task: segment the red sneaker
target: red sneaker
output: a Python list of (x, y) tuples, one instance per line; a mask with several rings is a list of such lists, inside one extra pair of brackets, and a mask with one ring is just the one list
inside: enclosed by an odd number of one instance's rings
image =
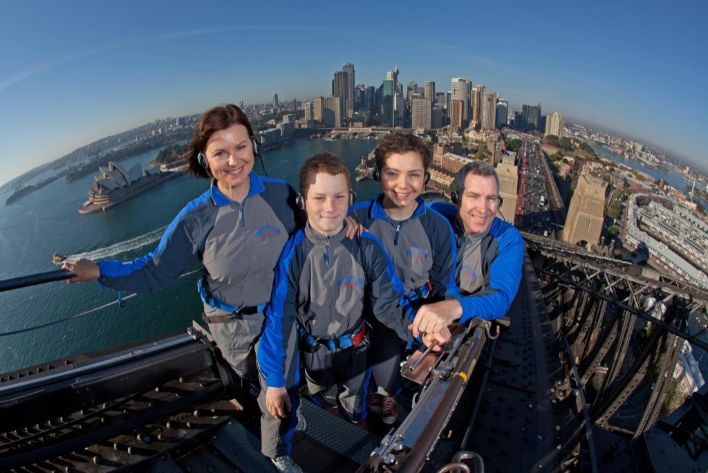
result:
[(368, 411), (377, 414), (381, 413), (384, 396), (381, 395), (375, 392), (370, 392), (367, 397)]
[(381, 417), (384, 424), (389, 425), (394, 424), (397, 418), (397, 402), (393, 396), (382, 396), (382, 404)]

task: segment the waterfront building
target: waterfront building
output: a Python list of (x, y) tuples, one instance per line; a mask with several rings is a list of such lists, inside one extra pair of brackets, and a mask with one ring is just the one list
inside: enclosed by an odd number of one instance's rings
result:
[(480, 126), (482, 130), (494, 130), (496, 127), (496, 115), (497, 97), (496, 93), (490, 92), (484, 92), (481, 97)]
[(502, 204), (499, 208), (498, 212), (500, 217), (513, 225), (515, 222), (515, 217), (518, 195), (518, 166), (515, 165), (515, 155), (504, 155), (501, 157), (501, 161), (496, 165), (496, 171), (499, 178), (499, 194), (502, 199)]
[(564, 119), (562, 114), (558, 112), (554, 112), (546, 117), (546, 124), (544, 136), (553, 135), (560, 137), (562, 136), (564, 124)]
[(435, 103), (436, 101), (435, 82), (433, 81), (425, 81), (424, 84), (424, 97), (431, 101), (431, 103)]
[(479, 84), (472, 88), (471, 100), (472, 116), (471, 114), (472, 126), (473, 128), (478, 129), (480, 125), (481, 121), (482, 101), (483, 94), (485, 93), (485, 85)]
[(667, 270), (677, 276), (705, 288), (708, 288), (708, 276), (705, 271), (708, 266), (708, 225), (676, 202), (669, 199), (633, 193), (628, 200), (625, 239), (627, 246), (635, 248), (642, 242), (646, 245), (652, 258), (649, 263), (663, 270)]
[(470, 118), (470, 102), (472, 83), (469, 79), (463, 78), (452, 78), (451, 83), (451, 104), (453, 100), (462, 100), (462, 125), (457, 128), (464, 128), (467, 124)]
[(465, 105), (463, 100), (459, 99), (451, 99), (449, 112), (450, 126), (455, 129), (463, 129), (464, 125), (464, 111)]
[(421, 129), (426, 130), (432, 128), (432, 103), (427, 97), (413, 97), (411, 106), (412, 116), (412, 129)]
[(508, 101), (504, 99), (498, 98), (496, 106), (496, 114), (495, 127), (500, 129), (508, 124), (508, 116), (509, 110), (508, 105)]
[(314, 101), (314, 114), (315, 120), (319, 121), (324, 127), (341, 127), (341, 109), (339, 97), (317, 97)]
[(314, 103), (312, 102), (305, 102), (304, 104), (303, 102), (304, 117), (305, 121), (309, 122), (315, 119), (314, 114)]
[(608, 184), (600, 178), (592, 175), (586, 165), (581, 172), (571, 200), (562, 234), (562, 240), (573, 245), (583, 241), (589, 246), (598, 244), (600, 239), (604, 220), (605, 196)]

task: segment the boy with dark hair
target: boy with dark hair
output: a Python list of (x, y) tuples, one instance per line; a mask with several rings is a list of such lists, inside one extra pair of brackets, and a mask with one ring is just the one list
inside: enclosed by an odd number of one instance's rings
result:
[[(368, 339), (364, 317), (364, 307), (369, 306), (379, 321), (401, 340), (412, 339), (407, 329), (410, 314), (400, 304), (403, 293), (389, 259), (377, 238), (366, 232), (351, 240), (344, 237), (347, 213), (352, 200), (349, 171), (337, 156), (324, 153), (310, 157), (301, 170), (299, 203), (307, 214), (307, 225), (289, 240), (282, 254), (277, 268), (272, 300), (266, 310), (266, 324), (258, 352), (258, 360), (265, 387), (265, 394), (262, 398), (266, 408), (264, 415), (277, 422), (290, 416), (292, 427), (292, 412), (297, 402), (294, 391), (299, 381), (295, 362), (288, 362), (298, 349), (291, 341), (295, 332), (299, 341), (299, 355), (303, 357), (307, 387), (314, 399), (336, 406), (344, 417), (354, 422), (363, 423)], [(268, 456), (283, 455), (287, 452), (262, 452)], [(287, 441), (290, 436), (280, 430), (281, 437)], [(281, 442), (282, 449), (290, 448)]]
[[(426, 302), (433, 302), (457, 295), (454, 270), (456, 258), (456, 244), (453, 229), (443, 216), (425, 206), (421, 197), (430, 175), (429, 170), (432, 159), (430, 151), (423, 141), (415, 135), (398, 133), (389, 134), (375, 149), (376, 172), (375, 177), (380, 183), (382, 194), (376, 199), (355, 204), (354, 218), (379, 239), (392, 259), (397, 276), (404, 286), (404, 293), (414, 308)], [(384, 424), (393, 424), (397, 417), (397, 406), (393, 393), (400, 383), (399, 366), (405, 347), (390, 329), (372, 319), (371, 347), (369, 351), (370, 363), (377, 390), (369, 395), (368, 403), (370, 412), (380, 412)]]

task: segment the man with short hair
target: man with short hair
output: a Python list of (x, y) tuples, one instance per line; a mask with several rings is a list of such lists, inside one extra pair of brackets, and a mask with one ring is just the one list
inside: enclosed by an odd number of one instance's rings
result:
[(519, 231), (512, 225), (496, 217), (501, 202), (498, 177), (493, 167), (483, 161), (475, 161), (466, 165), (457, 173), (455, 181), (456, 192), (453, 196), (456, 207), (449, 204), (435, 203), (428, 204), (448, 217), (454, 225), (458, 241), (456, 280), (460, 293), (459, 297), (422, 306), (417, 312), (411, 328), (414, 336), (444, 331), (447, 326), (454, 322), (465, 324), (475, 317), (487, 320), (493, 320), (505, 316), (519, 288), (524, 251), (524, 243)]

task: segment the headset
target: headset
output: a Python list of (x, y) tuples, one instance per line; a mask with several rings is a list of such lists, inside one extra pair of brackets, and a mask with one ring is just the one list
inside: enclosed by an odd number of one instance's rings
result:
[[(302, 194), (298, 193), (296, 196), (295, 201), (296, 206), (301, 210), (305, 210), (305, 200)], [(349, 207), (353, 206), (356, 201), (356, 194), (354, 190), (350, 190), (349, 193)]]
[[(254, 158), (259, 159), (265, 176), (268, 176), (259, 148), (259, 144), (254, 136), (250, 136), (251, 141), (253, 150)], [(206, 169), (208, 174), (211, 175), (208, 165), (207, 160), (203, 152), (199, 152), (197, 156), (197, 160), (198, 164)]]

